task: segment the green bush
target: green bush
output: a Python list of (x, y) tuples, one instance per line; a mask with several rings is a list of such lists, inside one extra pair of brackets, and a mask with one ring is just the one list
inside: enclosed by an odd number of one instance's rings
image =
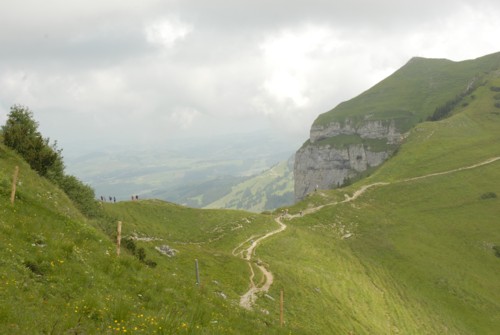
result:
[(142, 262), (144, 262), (146, 258), (146, 254), (145, 249), (141, 247), (142, 248), (137, 249), (136, 255), (138, 259)]
[(126, 239), (122, 239), (122, 245), (130, 252), (135, 256), (136, 256), (138, 260), (146, 265), (151, 268), (155, 268), (157, 265), (157, 263), (151, 260), (146, 259), (146, 252), (144, 248), (143, 247), (139, 248), (137, 248), (137, 246), (135, 242), (132, 238), (124, 238)]
[(495, 256), (500, 257), (500, 245), (495, 245), (494, 247), (493, 245), (493, 251), (494, 249)]
[(99, 216), (101, 210), (98, 203), (95, 199), (95, 194), (93, 189), (89, 186), (84, 184), (79, 180), (75, 177), (70, 175), (65, 175), (55, 183), (68, 195), (75, 205), (80, 211), (81, 213), (90, 218), (94, 218)]
[(46, 266), (41, 265), (35, 262), (31, 261), (28, 260), (23, 263), (25, 267), (29, 269), (32, 273), (36, 275), (41, 276), (45, 275), (45, 274), (47, 270)]
[(486, 199), (492, 199), (497, 198), (497, 197), (496, 193), (492, 192), (486, 192), (481, 195), (481, 199), (485, 200)]
[(496, 92), (500, 92), (500, 87), (498, 86), (492, 86), (491, 85), (490, 90)]
[(157, 263), (151, 260), (145, 260), (144, 262), (147, 266), (151, 268), (155, 268), (157, 265)]
[(127, 239), (122, 239), (122, 242), (123, 246), (133, 254), (135, 254), (136, 250), (136, 245), (133, 239), (129, 238), (125, 238)]

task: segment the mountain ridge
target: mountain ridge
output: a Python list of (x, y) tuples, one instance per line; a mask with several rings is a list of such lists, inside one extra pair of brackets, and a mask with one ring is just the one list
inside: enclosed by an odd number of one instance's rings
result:
[(483, 78), (500, 67), (500, 52), (471, 60), (456, 62), (440, 59), (413, 58), (391, 75), (351, 100), (341, 103), (331, 110), (318, 116), (311, 127), (309, 140), (297, 151), (294, 170), (295, 188), (295, 197), (300, 200), (307, 194), (318, 188), (324, 189), (341, 186), (346, 182), (369, 173), (392, 155), (404, 139), (405, 133), (415, 125), (427, 119), (438, 109), (471, 97), (475, 88), (483, 83)]

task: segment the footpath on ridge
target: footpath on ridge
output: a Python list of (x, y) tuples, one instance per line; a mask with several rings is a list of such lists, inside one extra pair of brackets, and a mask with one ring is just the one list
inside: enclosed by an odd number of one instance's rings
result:
[[(273, 276), (270, 270), (265, 267), (259, 259), (255, 265), (263, 273), (263, 280), (256, 285), (254, 281), (255, 273), (252, 264), (252, 257), (258, 245), (265, 239), (284, 231), (287, 227), (282, 220), (285, 219), (289, 220), (316, 212), (325, 207), (346, 203), (356, 200), (360, 196), (369, 189), (374, 187), (413, 181), (431, 177), (449, 174), (456, 172), (477, 168), (500, 160), (500, 155), (473, 165), (458, 168), (442, 172), (432, 173), (426, 175), (404, 179), (392, 182), (378, 182), (366, 185), (355, 191), (352, 196), (345, 194), (345, 200), (338, 202), (333, 202), (315, 207), (306, 209), (298, 214), (287, 214), (278, 216), (275, 220), (279, 225), (279, 228), (268, 233), (260, 237), (252, 236), (233, 249), (232, 254), (241, 257), (248, 262), (250, 270), (250, 289), (240, 297), (240, 306), (246, 309), (251, 310), (257, 299), (259, 293), (268, 291), (273, 283)], [(251, 243), (247, 248), (241, 249), (245, 243)]]

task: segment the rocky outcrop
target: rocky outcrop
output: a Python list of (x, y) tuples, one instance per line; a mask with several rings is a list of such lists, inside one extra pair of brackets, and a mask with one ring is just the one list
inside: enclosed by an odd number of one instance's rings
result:
[[(382, 121), (364, 121), (357, 125), (348, 119), (344, 123), (333, 122), (326, 126), (311, 126), (310, 139), (295, 155), (294, 173), (295, 187), (294, 192), (297, 200), (304, 198), (307, 194), (318, 189), (326, 189), (339, 187), (349, 179), (354, 178), (367, 169), (380, 165), (388, 158), (402, 138), (395, 125), (394, 120)], [(354, 143), (345, 143), (345, 140), (336, 142), (336, 137), (340, 139), (343, 135), (351, 135)], [(378, 140), (379, 146), (373, 146), (373, 140)]]
[(356, 134), (365, 139), (387, 139), (387, 144), (395, 144), (400, 142), (401, 135), (396, 129), (394, 120), (384, 121), (380, 120), (374, 121), (365, 121), (356, 127), (348, 118), (344, 123), (336, 122), (331, 122), (328, 126), (316, 125), (312, 125), (310, 132), (310, 142), (313, 143), (329, 138), (340, 135), (351, 135)]

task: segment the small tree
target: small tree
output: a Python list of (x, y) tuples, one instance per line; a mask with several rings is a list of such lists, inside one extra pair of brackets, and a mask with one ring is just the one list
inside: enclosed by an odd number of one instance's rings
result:
[(57, 142), (50, 146), (48, 138), (44, 139), (38, 129), (38, 124), (33, 118), (33, 113), (26, 107), (19, 105), (12, 106), (6, 123), (2, 128), (5, 145), (15, 150), (29, 163), (31, 167), (41, 175), (56, 180), (62, 177), (64, 168), (61, 154), (62, 150), (57, 149)]
[(41, 134), (38, 130), (38, 124), (33, 118), (33, 113), (26, 107), (19, 105), (12, 106), (5, 125), (2, 128), (4, 143), (19, 153), (39, 175), (46, 177), (63, 190), (85, 216), (90, 217), (97, 217), (102, 214), (100, 208), (95, 200), (94, 190), (89, 186), (83, 183), (75, 177), (64, 173), (65, 168), (62, 157), (61, 150), (57, 149), (57, 142), (51, 145), (49, 138), (43, 138)]

